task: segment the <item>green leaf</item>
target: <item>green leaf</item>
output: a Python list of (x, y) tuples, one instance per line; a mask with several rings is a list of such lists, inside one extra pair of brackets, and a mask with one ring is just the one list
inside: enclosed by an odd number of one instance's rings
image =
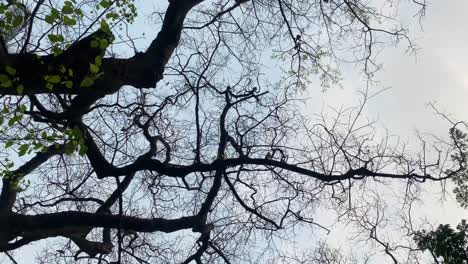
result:
[(39, 142), (35, 141), (33, 142), (34, 148), (34, 150), (37, 150), (42, 148), (43, 146), (43, 144)]
[(97, 48), (99, 46), (99, 42), (95, 40), (92, 40), (90, 43), (91, 48)]
[(9, 66), (6, 66), (5, 69), (6, 72), (12, 76), (16, 75), (16, 69), (13, 68)]
[(56, 42), (57, 40), (57, 39), (56, 35), (52, 34), (50, 34), (47, 36), (50, 41), (52, 42)]
[(94, 62), (95, 60), (95, 65), (99, 67), (102, 65), (102, 57), (100, 56), (96, 56)]
[(7, 148), (11, 147), (14, 143), (14, 141), (12, 140), (8, 140), (5, 145), (5, 148)]
[(111, 34), (110, 28), (107, 22), (105, 22), (107, 21), (103, 19), (101, 22), (100, 29), (104, 32), (110, 34)]
[(24, 156), (28, 150), (29, 148), (29, 144), (24, 144), (19, 147), (19, 151), (18, 155), (20, 156)]
[(55, 19), (56, 19), (60, 18), (60, 13), (57, 9), (53, 8), (51, 11), (51, 16)]
[(117, 14), (113, 13), (107, 13), (106, 16), (107, 20), (108, 19), (116, 20), (119, 16)]
[(9, 80), (9, 77), (8, 76), (4, 74), (0, 74), (0, 82), (5, 82)]
[(10, 127), (13, 126), (13, 125), (21, 120), (23, 116), (21, 115), (17, 115), (13, 116), (9, 121), (8, 124)]
[(23, 22), (23, 16), (15, 16), (12, 22), (12, 26), (15, 28), (20, 26)]
[(16, 89), (19, 95), (23, 94), (24, 88), (24, 86), (20, 84), (21, 85), (18, 85)]
[(96, 65), (91, 63), (89, 64), (90, 66), (90, 72), (94, 74), (95, 74), (99, 72), (99, 67)]
[(103, 39), (100, 40), (100, 49), (105, 49), (109, 46), (109, 42), (108, 40), (103, 38)]
[(17, 90), (18, 94), (23, 94), (24, 88), (25, 87), (21, 84), (16, 87), (16, 92)]
[(94, 84), (94, 80), (90, 77), (88, 76), (86, 77), (81, 81), (80, 86), (83, 87), (89, 87), (93, 85)]
[(86, 153), (87, 149), (86, 145), (82, 144), (81, 143), (78, 154), (81, 156), (84, 156)]
[(110, 6), (110, 2), (106, 0), (102, 0), (100, 3), (100, 5), (104, 8), (108, 8)]
[(13, 84), (11, 80), (7, 80), (7, 81), (1, 83), (0, 86), (3, 87), (8, 88), (12, 86), (13, 86)]
[(0, 14), (2, 14), (7, 10), (8, 6), (9, 5), (0, 4)]
[(65, 147), (65, 151), (64, 149), (65, 154), (69, 155), (73, 154), (74, 150), (75, 150), (75, 146), (74, 146), (71, 144), (67, 144)]
[(79, 128), (75, 127), (71, 130), (71, 135), (76, 138), (82, 138), (83, 134), (81, 130)]
[(70, 89), (73, 88), (73, 81), (67, 80), (69, 81), (64, 81), (63, 84), (64, 84), (66, 88)]
[(47, 82), (50, 83), (56, 84), (60, 83), (61, 79), (62, 78), (58, 75), (52, 75), (50, 76), (46, 76), (44, 77)]
[(55, 43), (56, 42), (62, 42), (64, 41), (64, 37), (63, 36), (59, 34), (59, 35), (52, 34), (48, 34), (48, 38), (51, 42)]
[(54, 18), (52, 16), (48, 15), (45, 17), (45, 22), (46, 20), (47, 24), (53, 24), (54, 22)]
[(51, 15), (46, 15), (45, 18), (46, 23), (51, 24), (53, 24), (55, 20)]
[(68, 70), (68, 75), (71, 77), (75, 76), (74, 75), (73, 71), (70, 67)]
[[(60, 56), (58, 55), (62, 54), (62, 49), (59, 48), (61, 47), (55, 46), (52, 47), (53, 54), (55, 57)], [(42, 64), (44, 64), (42, 60), (41, 63)]]
[(65, 4), (62, 9), (62, 13), (65, 14), (72, 14), (74, 10), (73, 11), (73, 6), (70, 1), (65, 1)]
[(64, 24), (68, 26), (72, 26), (76, 25), (76, 20), (67, 16), (64, 16)]
[(48, 15), (46, 15), (45, 20), (48, 24), (52, 24), (57, 20), (60, 18), (60, 12), (56, 9), (54, 8), (50, 11), (52, 12)]

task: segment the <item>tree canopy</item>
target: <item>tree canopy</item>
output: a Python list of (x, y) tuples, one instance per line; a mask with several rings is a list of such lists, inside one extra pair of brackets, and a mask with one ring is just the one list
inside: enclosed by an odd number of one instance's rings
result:
[[(429, 143), (420, 137), (421, 150), (416, 154), (407, 151), (404, 144), (377, 132), (378, 128), (362, 114), (366, 102), (378, 93), (366, 86), (362, 91), (360, 104), (313, 115), (307, 111), (309, 90), (342, 85), (341, 65), (351, 64), (359, 68), (369, 87), (380, 66), (377, 55), (385, 46), (403, 43), (411, 52), (415, 48), (407, 29), (398, 22), (399, 1), (323, 0), (185, 0), (154, 1), (112, 0), (8, 0), (0, 2), (0, 99), (3, 106), (0, 117), (0, 159), (2, 182), (0, 198), (0, 249), (14, 262), (14, 252), (39, 241), (56, 241), (38, 255), (38, 263), (306, 263), (366, 263), (369, 256), (347, 256), (317, 240), (315, 249), (294, 249), (302, 230), (318, 229), (327, 232), (325, 224), (317, 220), (321, 209), (334, 216), (333, 220), (352, 225), (393, 263), (417, 263), (425, 251), (435, 245), (429, 240), (444, 231), (461, 238), (445, 225), (433, 232), (413, 230), (409, 214), (401, 216), (408, 241), (399, 243), (379, 229), (389, 221), (383, 191), (396, 184), (404, 191), (392, 197), (403, 211), (410, 210), (424, 182), (455, 180), (457, 198), (466, 208), (466, 135), (461, 123), (454, 123), (447, 139)], [(400, 1), (403, 6), (422, 18), (427, 4), (417, 1)], [(436, 259), (446, 253), (431, 250)]]
[[(435, 231), (430, 231), (428, 232), (424, 230), (416, 233), (415, 238), (421, 249), (429, 251), (437, 263), (456, 264), (462, 264), (467, 263), (468, 259), (468, 226), (465, 219), (457, 227), (458, 232), (451, 228), (449, 224), (439, 226)], [(438, 260), (442, 258), (440, 262)]]

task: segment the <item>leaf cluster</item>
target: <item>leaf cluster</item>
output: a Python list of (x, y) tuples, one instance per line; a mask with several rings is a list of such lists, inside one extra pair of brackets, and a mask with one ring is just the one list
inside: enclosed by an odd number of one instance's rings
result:
[(434, 231), (427, 232), (426, 230), (418, 231), (414, 238), (421, 250), (429, 250), (434, 258), (440, 263), (449, 264), (468, 264), (468, 226), (466, 220), (462, 220), (455, 230), (449, 224), (441, 225)]

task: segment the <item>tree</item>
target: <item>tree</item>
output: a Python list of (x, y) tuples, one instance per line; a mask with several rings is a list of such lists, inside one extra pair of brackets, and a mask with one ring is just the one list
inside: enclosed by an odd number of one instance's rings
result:
[[(435, 263), (458, 264), (464, 264), (468, 263), (468, 244), (467, 246), (468, 238), (468, 227), (465, 220), (463, 220), (456, 228), (460, 231), (456, 231), (448, 225), (441, 225), (434, 231), (427, 232), (423, 230), (415, 235), (415, 239), (422, 250), (428, 250), (434, 258)], [(439, 260), (441, 258), (444, 260)]]
[[(360, 225), (393, 261), (400, 257), (393, 252), (399, 249), (384, 241), (376, 227), (384, 221), (381, 214), (372, 215), (371, 209), (383, 209), (383, 203), (373, 186), (390, 181), (399, 181), (406, 186), (406, 201), (413, 199), (412, 188), (426, 181), (442, 181), (465, 170), (465, 162), (442, 163), (440, 158), (458, 151), (453, 145), (439, 143), (433, 163), (429, 155), (409, 156), (402, 145), (377, 136), (371, 123), (363, 122), (362, 111), (366, 101), (374, 95), (369, 90), (363, 91), (361, 104), (314, 119), (304, 114), (302, 106), (308, 85), (319, 82), (324, 88), (340, 84), (339, 64), (350, 61), (360, 66), (368, 80), (378, 68), (375, 57), (382, 45), (403, 41), (413, 48), (405, 29), (392, 19), (394, 9), (360, 1), (353, 1), (174, 0), (164, 3), (142, 2), (140, 7), (131, 0), (70, 1), (30, 1), (10, 0), (0, 4), (2, 43), (3, 51), (0, 55), (0, 91), (2, 103), (2, 188), (0, 196), (0, 252), (10, 252), (37, 241), (58, 237), (63, 239), (41, 254), (40, 263), (66, 263), (77, 261), (96, 263), (252, 263), (281, 261), (298, 264), (302, 257), (339, 264), (348, 261), (336, 250), (323, 248), (315, 251), (314, 256), (286, 257), (276, 242), (292, 239), (296, 228), (322, 227), (314, 218), (316, 208), (324, 207)], [(135, 19), (151, 9), (152, 26), (145, 28), (145, 36), (156, 35), (141, 53), (137, 33), (142, 28)], [(425, 4), (414, 1), (410, 4), (423, 14)], [(253, 250), (253, 245), (264, 245), (263, 251)]]
[[(451, 228), (449, 224), (439, 225), (436, 230), (432, 231), (423, 230), (415, 232), (414, 239), (417, 243), (420, 249), (424, 251), (429, 251), (435, 263), (456, 264), (464, 264), (468, 263), (468, 226), (464, 218), (456, 227), (457, 231)], [(462, 131), (458, 126), (467, 126), (462, 122), (455, 123), (449, 119), (453, 126), (450, 132), (453, 144), (459, 151), (453, 154), (451, 158), (456, 162), (462, 164), (466, 164), (467, 160), (467, 134)], [(466, 210), (468, 206), (468, 197), (467, 174), (466, 167), (455, 175), (452, 179), (456, 186), (453, 191), (459, 204)]]

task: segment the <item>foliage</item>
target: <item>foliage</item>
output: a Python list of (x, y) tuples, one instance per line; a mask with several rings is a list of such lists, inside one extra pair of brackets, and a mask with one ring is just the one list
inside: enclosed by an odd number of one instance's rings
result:
[(453, 143), (457, 150), (452, 156), (452, 159), (459, 164), (461, 168), (455, 175), (456, 176), (452, 178), (456, 186), (453, 191), (455, 194), (457, 200), (462, 207), (468, 208), (468, 171), (467, 162), (468, 152), (467, 145), (468, 141), (467, 134), (462, 131), (456, 127), (455, 127), (450, 130), (450, 132)]
[(468, 263), (468, 227), (466, 220), (462, 220), (460, 224), (457, 225), (457, 230), (455, 230), (447, 224), (441, 225), (434, 231), (426, 231), (424, 230), (416, 233), (415, 239), (421, 249), (430, 251), (436, 262), (447, 264), (464, 264)]
[[(464, 264), (468, 263), (468, 227), (466, 220), (462, 220), (457, 226), (457, 231), (451, 228), (449, 224), (441, 225), (434, 231), (429, 231), (423, 230), (415, 232), (414, 238), (421, 250), (429, 251), (433, 257), (436, 263), (453, 264)], [(447, 174), (453, 174), (452, 180), (455, 184), (453, 191), (457, 200), (462, 207), (466, 209), (468, 206), (468, 182), (467, 165), (467, 134), (456, 126), (464, 123), (457, 123), (450, 129), (450, 133), (453, 145), (456, 150), (451, 156), (452, 160), (460, 165), (459, 169), (455, 171), (448, 170)]]

